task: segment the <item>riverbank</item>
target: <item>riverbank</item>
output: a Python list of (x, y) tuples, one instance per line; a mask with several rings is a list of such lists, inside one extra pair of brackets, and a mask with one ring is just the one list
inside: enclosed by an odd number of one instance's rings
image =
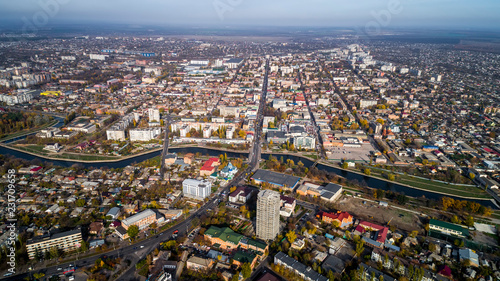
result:
[[(67, 157), (56, 157), (49, 155), (51, 154), (40, 153), (40, 151), (35, 150), (31, 150), (28, 148), (22, 148), (4, 144), (5, 143), (0, 143), (2, 147), (29, 154), (38, 158), (47, 160), (62, 161), (72, 161), (72, 162), (89, 164), (106, 162), (104, 163), (114, 163), (150, 154), (160, 152), (164, 149), (162, 147), (151, 149), (144, 151), (140, 152), (136, 154), (124, 156), (107, 156), (87, 154), (67, 153), (61, 154), (61, 156), (65, 155)], [(170, 146), (169, 149), (190, 148), (199, 148), (217, 151), (219, 151), (222, 153), (239, 153), (248, 154), (248, 151), (243, 151), (233, 150), (222, 148), (214, 148), (207, 146), (201, 146), (193, 144), (189, 144), (185, 145)]]
[(39, 131), (55, 125), (60, 122), (58, 120), (54, 120), (41, 126), (37, 128), (29, 129), (25, 131), (22, 131), (11, 134), (6, 136), (1, 139), (0, 138), (0, 143), (4, 143), (5, 142), (13, 139), (30, 135), (35, 133)]
[(477, 197), (469, 196), (465, 196), (455, 193), (449, 193), (434, 189), (430, 188), (426, 188), (409, 185), (404, 183), (395, 181), (391, 181), (382, 177), (371, 175), (367, 175), (361, 172), (355, 170), (349, 169), (343, 169), (342, 167), (323, 161), (317, 163), (347, 172), (354, 173), (365, 177), (374, 178), (380, 180), (382, 180), (386, 182), (403, 186), (414, 189), (431, 192), (447, 196), (458, 197), (466, 199), (475, 200), (493, 200), (492, 196), (475, 196)]
[[(369, 187), (399, 192), (415, 198), (424, 196), (431, 199), (438, 200), (443, 196), (447, 196), (454, 199), (475, 201), (490, 207), (499, 208), (492, 198), (483, 198), (471, 196), (464, 196), (417, 187), (373, 176), (369, 176), (357, 171), (343, 169), (335, 164), (323, 161), (319, 161), (316, 167), (320, 170), (324, 170), (341, 175), (349, 180), (365, 181)], [(0, 150), (2, 150), (2, 154), (10, 154), (19, 158), (30, 160), (37, 158), (43, 160), (51, 161), (56, 165), (65, 167), (69, 167), (75, 164), (80, 164), (90, 168), (101, 168), (105, 167), (112, 168), (122, 168), (128, 165), (132, 165), (160, 155), (162, 149), (154, 149), (137, 154), (133, 156), (123, 157), (119, 159), (91, 161), (41, 157), (34, 153), (30, 153), (0, 144)], [(217, 156), (223, 153), (227, 153), (229, 158), (248, 157), (248, 153), (237, 151), (230, 151), (207, 147), (202, 147), (194, 145), (187, 145), (168, 148), (181, 153), (200, 153), (203, 155)], [(282, 156), (287, 159), (292, 159), (297, 163), (301, 160), (306, 167), (311, 167), (316, 161), (315, 159), (297, 154), (279, 153), (262, 154), (262, 158), (265, 159), (271, 155), (278, 158)]]

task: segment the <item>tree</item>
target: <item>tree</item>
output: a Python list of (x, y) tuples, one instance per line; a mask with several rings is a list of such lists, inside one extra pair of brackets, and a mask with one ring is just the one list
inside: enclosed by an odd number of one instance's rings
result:
[(237, 272), (232, 276), (231, 280), (234, 281), (238, 281), (239, 280), (239, 276), (240, 274), (241, 273)]
[(344, 169), (347, 169), (348, 167), (348, 163), (345, 161), (344, 161), (341, 167)]
[(244, 279), (250, 278), (252, 271), (252, 269), (250, 263), (244, 263), (242, 266), (242, 272), (243, 278), (246, 278)]
[(334, 281), (335, 279), (335, 278), (334, 274), (332, 270), (329, 270), (327, 274), (327, 277), (329, 281)]
[(89, 246), (88, 243), (83, 240), (82, 239), (80, 248), (81, 252), (83, 252), (87, 251)]
[(138, 226), (134, 225), (130, 226), (127, 230), (127, 233), (129, 237), (130, 237), (133, 241), (135, 237), (139, 234), (139, 230)]
[(371, 173), (370, 169), (366, 168), (365, 167), (364, 172), (365, 174), (369, 176)]
[(361, 256), (361, 255), (365, 249), (364, 246), (364, 242), (361, 240), (359, 240), (357, 244), (356, 242), (356, 248), (355, 252), (358, 257)]
[(389, 182), (390, 181), (394, 181), (395, 179), (395, 175), (393, 174), (389, 174), (388, 177)]
[(86, 201), (84, 200), (86, 199), (79, 198), (81, 199), (77, 199), (75, 203), (77, 207), (81, 207), (85, 206)]
[(466, 226), (470, 227), (474, 226), (474, 219), (473, 217), (469, 215), (466, 219), (464, 223), (465, 223)]
[(332, 222), (332, 226), (336, 229), (340, 228), (340, 222), (337, 220), (333, 220)]
[(460, 224), (461, 222), (461, 221), (458, 217), (457, 215), (453, 215), (451, 219), (451, 222), (455, 224)]
[(45, 275), (45, 274), (41, 272), (36, 272), (38, 273), (34, 273), (33, 276), (36, 280), (42, 279)]
[(288, 240), (291, 244), (296, 240), (297, 236), (295, 233), (295, 231), (289, 231), (286, 235), (286, 236)]

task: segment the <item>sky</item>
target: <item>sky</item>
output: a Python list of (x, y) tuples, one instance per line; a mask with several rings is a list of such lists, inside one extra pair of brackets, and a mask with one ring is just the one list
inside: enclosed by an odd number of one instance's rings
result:
[(0, 0), (0, 21), (13, 26), (31, 24), (41, 27), (46, 25), (68, 23), (76, 24), (103, 23), (142, 25), (229, 26), (240, 25), (247, 26), (312, 26), (374, 28), (427, 27), (453, 29), (477, 29), (500, 30), (500, 1), (496, 0), (349, 0), (345, 1), (331, 0), (159, 0)]

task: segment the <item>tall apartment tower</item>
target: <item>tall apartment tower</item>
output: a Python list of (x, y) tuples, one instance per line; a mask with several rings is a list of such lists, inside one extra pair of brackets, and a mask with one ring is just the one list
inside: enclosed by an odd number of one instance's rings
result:
[(149, 120), (151, 122), (153, 121), (160, 122), (160, 111), (158, 109), (154, 109), (152, 108), (148, 110)]
[(279, 232), (280, 216), (280, 193), (270, 190), (262, 190), (258, 193), (257, 204), (256, 231), (257, 237), (264, 240), (271, 240), (275, 238)]

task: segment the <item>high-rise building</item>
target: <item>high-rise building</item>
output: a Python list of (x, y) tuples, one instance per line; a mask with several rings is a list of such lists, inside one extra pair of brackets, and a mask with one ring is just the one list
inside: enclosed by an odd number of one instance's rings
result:
[(279, 232), (280, 214), (280, 193), (270, 190), (263, 190), (259, 192), (257, 200), (256, 234), (258, 238), (265, 240), (271, 240), (275, 238)]
[(160, 120), (160, 111), (158, 109), (154, 109), (152, 108), (148, 110), (149, 120), (150, 122), (154, 121), (159, 122)]

